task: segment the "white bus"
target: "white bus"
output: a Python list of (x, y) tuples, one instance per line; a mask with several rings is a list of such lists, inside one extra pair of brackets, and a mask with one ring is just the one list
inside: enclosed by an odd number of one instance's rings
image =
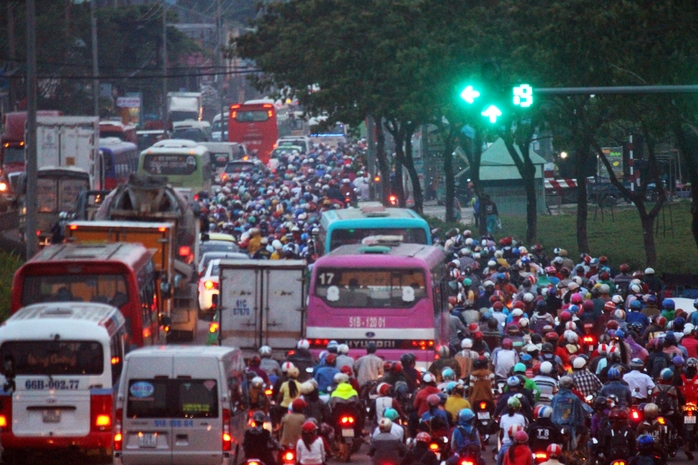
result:
[(26, 457), (30, 450), (53, 454), (63, 451), (77, 451), (108, 456), (112, 448), (112, 428), (113, 397), (124, 365), (125, 320), (118, 309), (107, 304), (87, 302), (55, 302), (30, 305), (19, 310), (0, 327), (0, 412), (0, 439), (3, 449), (2, 456), (4, 463), (13, 463)]

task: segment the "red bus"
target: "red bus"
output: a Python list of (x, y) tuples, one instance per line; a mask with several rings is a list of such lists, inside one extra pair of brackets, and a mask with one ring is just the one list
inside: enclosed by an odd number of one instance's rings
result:
[(242, 143), (246, 146), (248, 153), (252, 154), (256, 152), (257, 157), (266, 165), (269, 161), (271, 153), (274, 149), (278, 138), (278, 131), (276, 109), (272, 100), (255, 100), (240, 104), (231, 105), (228, 121), (228, 142)]
[(141, 244), (127, 243), (105, 244), (57, 244), (48, 246), (17, 270), (13, 280), (11, 302), (11, 314), (30, 304), (49, 302), (92, 302), (107, 303), (119, 309), (125, 319), (127, 349), (165, 343), (165, 332), (160, 326), (158, 307), (158, 292), (157, 279), (152, 253)]

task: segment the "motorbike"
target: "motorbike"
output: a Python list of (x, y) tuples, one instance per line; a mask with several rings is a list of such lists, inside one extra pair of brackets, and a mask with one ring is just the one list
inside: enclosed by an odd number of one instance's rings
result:
[(661, 442), (665, 445), (668, 456), (672, 458), (676, 456), (680, 445), (680, 440), (677, 429), (671, 425), (670, 421), (665, 416), (659, 416), (656, 421), (660, 424), (660, 432)]
[(281, 465), (296, 465), (296, 456), (295, 447), (292, 445), (284, 446), (279, 455), (278, 462)]
[(582, 344), (585, 352), (592, 353), (595, 349), (597, 341), (597, 337), (593, 334), (594, 324), (593, 322), (585, 322), (583, 325), (583, 329), (584, 333), (582, 337)]
[(449, 454), (448, 442), (448, 438), (444, 436), (438, 436), (433, 438), (429, 445), (429, 449), (434, 453), (439, 461), (448, 458)]
[(475, 414), (475, 426), (478, 431), (483, 442), (483, 444), (488, 444), (491, 435), (497, 432), (498, 426), (493, 417), (495, 406), (493, 402), (489, 401), (480, 401), (473, 404), (473, 411)]
[(690, 449), (693, 450), (698, 442), (698, 429), (696, 426), (696, 420), (698, 413), (698, 406), (693, 402), (687, 402), (686, 404), (681, 406), (682, 411), (684, 420), (683, 423), (687, 430), (688, 434)]
[(632, 405), (629, 412), (628, 418), (630, 427), (634, 430), (637, 430), (638, 425), (643, 421), (643, 408), (639, 405)]
[(336, 446), (337, 446), (338, 459), (349, 462), (352, 454), (357, 452), (362, 442), (362, 437), (356, 437), (355, 430), (356, 419), (350, 414), (342, 414), (339, 418), (338, 423), (339, 435), (335, 435)]

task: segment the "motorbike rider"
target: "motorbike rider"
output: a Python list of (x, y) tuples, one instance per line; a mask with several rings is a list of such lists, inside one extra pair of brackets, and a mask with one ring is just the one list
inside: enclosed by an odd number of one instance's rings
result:
[(269, 399), (265, 392), (265, 383), (261, 377), (255, 376), (249, 384), (248, 392), (249, 402), (249, 408), (252, 410), (259, 410), (269, 414)]
[(498, 379), (506, 379), (509, 375), (512, 369), (519, 360), (518, 353), (513, 348), (513, 343), (511, 339), (506, 338), (501, 341), (501, 346), (494, 350), (491, 357), (491, 361), (494, 368), (495, 377)]
[[(331, 394), (329, 404), (333, 421), (333, 425), (339, 425), (340, 418), (344, 415), (351, 415), (355, 420), (354, 426), (355, 432), (355, 438), (359, 437), (364, 425), (365, 415), (357, 391), (353, 389), (346, 374), (342, 373), (337, 373), (334, 378), (334, 382), (336, 387)], [(336, 431), (336, 434), (341, 434), (341, 431)]]
[(667, 438), (662, 437), (662, 426), (658, 420), (659, 414), (659, 409), (657, 405), (653, 403), (649, 403), (645, 405), (643, 412), (643, 421), (638, 426), (636, 432), (638, 437), (641, 435), (646, 434), (650, 436), (654, 439), (654, 452), (662, 457), (662, 463), (666, 463), (667, 456), (663, 443)]
[(249, 360), (247, 370), (250, 372), (254, 372), (256, 376), (261, 377), (263, 381), (267, 386), (271, 384), (268, 376), (266, 372), (260, 367), (261, 363), (261, 359), (259, 355), (253, 355)]
[(563, 465), (559, 460), (562, 456), (562, 446), (556, 443), (555, 444), (551, 444), (547, 446), (546, 452), (548, 457), (547, 461), (541, 463), (541, 465)]
[(474, 370), (467, 380), (468, 386), (468, 401), (473, 405), (480, 402), (485, 402), (494, 403), (494, 399), (495, 377), (493, 372), (488, 369), (489, 364), (486, 357), (482, 356), (474, 361), (473, 366)]
[(375, 354), (377, 347), (375, 342), (371, 341), (367, 343), (366, 348), (367, 354), (357, 359), (354, 365), (354, 371), (359, 384), (362, 388), (369, 382), (377, 380), (384, 374), (383, 365), (383, 360)]
[(304, 465), (320, 465), (325, 463), (327, 455), (325, 447), (325, 441), (318, 433), (319, 429), (317, 424), (311, 420), (307, 420), (302, 426), (301, 438), (296, 444), (296, 459), (299, 464)]
[(629, 388), (621, 380), (621, 371), (616, 366), (612, 366), (608, 371), (606, 376), (607, 378), (607, 382), (599, 392), (599, 395), (607, 397), (611, 395), (617, 396), (619, 403), (618, 408), (629, 408), (632, 404), (632, 394)]
[(615, 408), (609, 413), (610, 425), (601, 430), (599, 444), (598, 452), (603, 455), (604, 463), (611, 463), (615, 460), (620, 459), (626, 459), (635, 453), (635, 438), (634, 433), (628, 425), (628, 415), (627, 410)]
[[(390, 433), (391, 434), (401, 441), (404, 442), (405, 433), (404, 429), (401, 425), (395, 422), (400, 418), (398, 413), (395, 409), (389, 408), (384, 411), (384, 417), (392, 421), (392, 427)], [(375, 437), (377, 435), (381, 433), (380, 428), (378, 424), (371, 435), (371, 437)]]
[(384, 417), (379, 423), (380, 433), (372, 438), (368, 454), (372, 459), (373, 465), (399, 465), (407, 454), (408, 450), (406, 446), (401, 441), (391, 434), (392, 421)]
[(571, 375), (574, 382), (574, 386), (584, 398), (590, 395), (596, 395), (603, 386), (601, 382), (596, 375), (587, 370), (587, 363), (588, 359), (585, 355), (581, 355), (574, 358), (572, 362), (573, 373)]
[(310, 346), (310, 342), (306, 339), (302, 339), (297, 342), (295, 351), (289, 354), (286, 360), (293, 363), (295, 367), (297, 367), (299, 371), (299, 381), (304, 381), (310, 377), (307, 371), (308, 368), (312, 368), (315, 362), (312, 355), (309, 350)]
[(420, 417), (420, 429), (428, 431), (434, 437), (443, 437), (448, 435), (449, 429), (451, 422), (448, 413), (441, 408), (441, 397), (437, 394), (432, 394), (427, 397), (428, 410)]
[(376, 424), (384, 417), (384, 414), (387, 409), (395, 409), (401, 417), (406, 418), (406, 417), (399, 403), (392, 395), (392, 387), (390, 384), (383, 382), (377, 386), (378, 397), (372, 400), (369, 409), (368, 418)]
[(265, 412), (258, 411), (253, 414), (251, 427), (247, 429), (244, 435), (243, 444), (246, 459), (256, 458), (260, 460), (265, 464), (274, 465), (277, 463), (272, 452), (281, 448), (276, 442), (269, 431), (263, 428), (266, 417)]
[(494, 412), (494, 416), (499, 417), (504, 413), (505, 408), (509, 407), (508, 402), (509, 398), (518, 398), (523, 415), (527, 418), (531, 418), (533, 411), (532, 407), (533, 403), (531, 394), (523, 388), (523, 383), (520, 377), (516, 376), (510, 376), (506, 381), (507, 389), (500, 397)]
[(258, 351), (261, 358), (260, 368), (265, 371), (270, 378), (274, 377), (274, 380), (281, 376), (281, 368), (278, 362), (272, 358), (272, 349), (269, 345), (265, 345), (260, 347)]
[(573, 379), (568, 376), (563, 376), (559, 382), (559, 390), (553, 398), (551, 405), (553, 411), (552, 420), (555, 425), (570, 431), (570, 449), (576, 448), (578, 439), (586, 432), (584, 425), (587, 414), (587, 407), (576, 394), (572, 392), (574, 385)]
[(513, 443), (505, 453), (503, 464), (506, 465), (533, 465), (532, 452), (528, 445), (528, 434), (524, 431), (519, 431), (514, 434)]
[(353, 358), (348, 355), (350, 349), (347, 344), (339, 344), (337, 348), (336, 368), (340, 370), (343, 366), (353, 367), (355, 362)]
[(551, 421), (552, 412), (552, 408), (545, 405), (539, 405), (534, 410), (534, 421), (528, 426), (529, 446), (534, 452), (546, 450), (551, 443), (561, 443), (563, 439), (562, 430)]
[(643, 434), (638, 437), (636, 442), (638, 451), (636, 455), (629, 459), (628, 465), (664, 465), (666, 462), (661, 455), (656, 453), (655, 445), (655, 441), (653, 437), (647, 434)]
[(319, 396), (319, 392), (317, 389), (317, 383), (312, 379), (301, 384), (300, 389), (302, 395), (307, 405), (305, 409), (304, 413), (308, 419), (315, 419), (318, 424), (327, 423), (331, 423), (331, 413), (328, 406)]
[(307, 408), (307, 404), (304, 400), (299, 398), (293, 401), (291, 405), (291, 412), (287, 414), (282, 418), (280, 426), (280, 443), (284, 446), (295, 445), (301, 437), (301, 432), (302, 426), (306, 419), (304, 412)]
[(522, 404), (521, 399), (523, 398), (513, 396), (509, 398), (506, 403), (507, 407), (507, 412), (501, 416), (499, 422), (501, 444), (511, 444), (512, 438), (504, 434), (504, 432), (509, 430), (513, 425), (518, 425), (524, 432), (528, 426), (528, 420), (529, 416), (522, 415)]
[(461, 368), (461, 378), (467, 378), (473, 370), (473, 362), (479, 357), (479, 353), (472, 349), (473, 347), (473, 342), (471, 338), (466, 338), (461, 341), (461, 346), (462, 350), (455, 355), (454, 358), (459, 364)]
[(651, 397), (654, 404), (656, 404), (661, 414), (670, 420), (669, 428), (676, 428), (684, 443), (686, 456), (691, 460), (693, 456), (690, 450), (690, 444), (685, 426), (683, 423), (683, 416), (679, 407), (685, 404), (685, 399), (679, 389), (673, 385), (674, 373), (670, 368), (666, 368), (661, 371), (657, 384), (652, 392)]
[(557, 378), (552, 363), (548, 361), (543, 361), (545, 362), (539, 363), (538, 372), (532, 379), (541, 392), (539, 402), (543, 402), (549, 405), (557, 389)]
[(337, 356), (331, 352), (325, 357), (324, 364), (315, 370), (314, 377), (318, 384), (318, 389), (321, 394), (330, 392), (334, 376), (340, 372), (336, 367)]
[(460, 459), (466, 457), (474, 457), (480, 465), (485, 462), (480, 458), (480, 453), (482, 445), (479, 434), (474, 425), (475, 415), (471, 409), (463, 409), (458, 414), (457, 424), (453, 431), (451, 438), (451, 446), (452, 450), (455, 454), (445, 462), (448, 465), (454, 465), (459, 463)]
[(438, 357), (430, 366), (428, 371), (432, 373), (436, 378), (438, 382), (443, 381), (442, 372), (445, 368), (451, 368), (455, 373), (457, 378), (461, 378), (460, 364), (453, 358), (449, 356), (451, 352), (448, 346), (442, 345), (436, 349)]
[(650, 395), (655, 388), (655, 384), (650, 376), (642, 372), (644, 365), (641, 359), (635, 358), (631, 360), (630, 365), (631, 371), (623, 375), (623, 380), (628, 386), (631, 391), (634, 404), (645, 403), (649, 400)]
[(425, 432), (419, 432), (415, 438), (414, 447), (408, 452), (403, 461), (403, 465), (439, 465), (439, 461), (434, 453), (429, 449), (429, 445), (431, 442), (431, 436)]
[(458, 414), (462, 409), (471, 408), (469, 401), (465, 397), (465, 386), (460, 382), (451, 381), (447, 386), (446, 391), (448, 396), (445, 402), (444, 407), (445, 411), (449, 414), (449, 419), (451, 424), (456, 423)]

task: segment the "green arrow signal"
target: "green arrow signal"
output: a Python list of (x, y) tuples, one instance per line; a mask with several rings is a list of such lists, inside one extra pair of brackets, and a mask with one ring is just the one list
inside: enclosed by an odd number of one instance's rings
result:
[(467, 103), (472, 104), (474, 103), (474, 100), (480, 96), (480, 92), (479, 92), (469, 85), (462, 91), (460, 95)]
[(502, 112), (494, 105), (490, 105), (487, 109), (482, 112), (482, 116), (489, 118), (490, 123), (496, 123), (498, 116), (502, 116)]

